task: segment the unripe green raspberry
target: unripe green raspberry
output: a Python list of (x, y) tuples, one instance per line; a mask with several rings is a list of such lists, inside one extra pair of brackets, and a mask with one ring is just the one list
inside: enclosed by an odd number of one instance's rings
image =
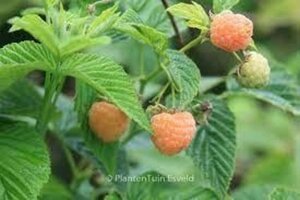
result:
[(260, 54), (256, 52), (252, 51), (246, 56), (245, 63), (240, 66), (238, 70), (238, 74), (237, 79), (240, 84), (244, 87), (249, 88), (260, 88), (268, 84), (270, 73), (270, 68), (268, 62), (268, 61), (265, 57)]

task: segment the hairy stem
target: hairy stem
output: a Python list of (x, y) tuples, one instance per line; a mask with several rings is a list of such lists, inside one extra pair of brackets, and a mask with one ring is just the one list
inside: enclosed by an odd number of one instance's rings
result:
[[(179, 42), (180, 45), (183, 46), (183, 39), (179, 31), (179, 29), (172, 14), (168, 12), (167, 13), (167, 14), (169, 18), (175, 33), (176, 37), (178, 38)], [(166, 1), (168, 0), (161, 0), (163, 5), (164, 5), (164, 6), (166, 10), (169, 6), (168, 2)]]
[(168, 67), (164, 65), (166, 64), (161, 63), (161, 67), (165, 72), (167, 75), (168, 79), (172, 86), (173, 87), (177, 90), (178, 90), (177, 85), (175, 84), (172, 76), (167, 68)]
[(144, 56), (144, 46), (142, 46), (140, 52), (140, 67), (139, 65), (140, 69), (140, 76), (143, 77), (144, 77), (145, 73), (145, 69)]
[(37, 121), (36, 126), (37, 131), (43, 135), (47, 130), (47, 126), (51, 116), (52, 112), (52, 107), (55, 103), (57, 99), (59, 93), (62, 87), (63, 81), (63, 80), (59, 75), (58, 77), (50, 73), (46, 73), (45, 89), (45, 93), (41, 110), (40, 111), (39, 117)]
[(75, 161), (73, 157), (72, 153), (65, 144), (62, 144), (62, 147), (64, 151), (66, 157), (69, 165), (70, 167), (71, 173), (72, 171), (73, 178), (72, 182), (75, 183), (73, 182), (77, 179), (78, 175), (78, 172)]
[(148, 82), (157, 77), (162, 71), (160, 67), (159, 66), (155, 69), (147, 76), (145, 78), (143, 81)]
[(180, 52), (185, 52), (193, 47), (206, 41), (206, 40), (201, 33), (199, 36), (190, 42), (182, 48), (181, 47)]
[(176, 99), (175, 94), (175, 90), (172, 86), (171, 90), (172, 96), (172, 107), (175, 108), (175, 103)]
[(233, 52), (234, 57), (241, 63), (243, 63), (243, 61), (240, 57), (236, 52)]
[(156, 102), (154, 103), (159, 104), (161, 100), (162, 97), (170, 85), (170, 82), (169, 82), (164, 86), (163, 86), (159, 93), (156, 95), (157, 96), (153, 98), (152, 102)]

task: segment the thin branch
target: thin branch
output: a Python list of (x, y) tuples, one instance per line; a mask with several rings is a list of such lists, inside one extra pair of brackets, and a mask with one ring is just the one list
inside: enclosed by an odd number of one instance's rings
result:
[[(170, 20), (176, 36), (178, 39), (180, 45), (183, 46), (183, 40), (182, 36), (179, 32), (179, 29), (172, 14), (168, 12), (167, 13), (167, 14)], [(169, 5), (167, 1), (168, 0), (161, 0), (163, 5), (164, 5), (164, 7), (166, 10), (169, 6)]]

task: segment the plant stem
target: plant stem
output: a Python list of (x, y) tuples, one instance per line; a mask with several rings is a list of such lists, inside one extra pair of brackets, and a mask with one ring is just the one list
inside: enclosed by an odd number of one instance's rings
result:
[(144, 46), (141, 47), (140, 56), (140, 76), (143, 77), (145, 76), (145, 71), (144, 56)]
[(53, 102), (56, 103), (57, 100), (59, 96), (61, 91), (63, 88), (64, 83), (65, 79), (64, 77), (59, 77), (58, 81), (58, 85), (56, 90), (56, 94), (55, 94)]
[(162, 71), (159, 65), (149, 74), (149, 75), (145, 77), (143, 76), (141, 80), (140, 94), (143, 94), (146, 84), (152, 80), (153, 79), (157, 77)]
[[(167, 14), (169, 18), (175, 33), (175, 34), (179, 41), (179, 43), (182, 47), (183, 43), (183, 39), (179, 31), (179, 29), (174, 19), (173, 15), (169, 12), (167, 12)], [(164, 5), (165, 9), (168, 9), (169, 6), (167, 0), (161, 0), (163, 5)]]
[(37, 131), (41, 134), (44, 135), (47, 130), (47, 126), (50, 119), (50, 118), (52, 107), (55, 103), (57, 99), (59, 93), (62, 87), (63, 81), (62, 83), (62, 79), (60, 76), (58, 77), (48, 72), (46, 74), (45, 89), (45, 93), (42, 106), (36, 126)]
[(148, 82), (155, 78), (156, 76), (160, 74), (161, 70), (162, 71), (160, 67), (159, 66), (155, 69), (147, 76), (145, 78), (143, 81), (146, 82)]
[(206, 38), (202, 35), (204, 34), (200, 34), (199, 36), (190, 42), (182, 48), (181, 47), (180, 52), (185, 52), (195, 46), (204, 42), (205, 40), (206, 42)]
[(156, 97), (155, 96), (152, 102), (154, 101), (158, 104), (159, 104), (163, 95), (167, 89), (170, 85), (170, 82), (168, 82), (161, 90)]
[(65, 144), (62, 144), (63, 149), (68, 162), (73, 176), (73, 181), (71, 182), (74, 182), (76, 180), (78, 176), (78, 172), (75, 161), (74, 160), (73, 156), (71, 152), (68, 148), (68, 147), (65, 146)]
[(175, 88), (177, 90), (179, 90), (174, 82), (173, 78), (169, 71), (165, 65), (166, 64), (161, 63), (161, 66), (163, 70), (164, 70), (167, 75), (168, 79), (174, 89)]
[(74, 158), (71, 151), (65, 143), (63, 136), (58, 134), (52, 133), (56, 138), (59, 142), (65, 155), (69, 165), (71, 171), (73, 176), (71, 185), (75, 185), (74, 184), (76, 180), (79, 176), (80, 174), (75, 162)]
[(232, 93), (234, 92), (226, 92), (222, 93), (222, 94), (218, 96), (218, 99), (225, 99), (234, 94)]
[(171, 88), (172, 98), (172, 107), (175, 108), (175, 91), (173, 87)]
[(91, 5), (96, 6), (97, 6), (97, 5), (110, 3), (113, 1), (111, 0), (99, 0), (101, 1), (97, 1)]
[(243, 61), (240, 57), (236, 52), (233, 52), (233, 54), (237, 60), (241, 63), (243, 63)]

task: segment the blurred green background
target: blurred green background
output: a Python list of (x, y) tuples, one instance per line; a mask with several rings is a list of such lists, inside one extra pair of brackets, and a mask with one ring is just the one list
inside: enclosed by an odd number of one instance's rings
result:
[[(235, 193), (236, 197), (241, 193), (245, 192), (250, 194), (254, 187), (265, 185), (267, 191), (269, 185), (284, 185), (300, 189), (300, 120), (262, 102), (246, 97), (233, 97), (228, 100), (230, 107), (236, 116), (238, 137), (238, 151), (236, 161), (236, 170), (231, 187), (232, 191), (243, 188)], [(254, 21), (255, 29), (254, 40), (261, 51), (273, 62), (279, 62), (300, 81), (300, 0), (241, 0), (234, 10), (245, 14)], [(140, 173), (150, 169), (165, 173), (177, 175), (189, 173), (194, 170), (190, 160), (184, 156), (169, 158), (162, 157), (150, 146), (144, 145), (145, 140), (137, 137), (137, 141), (128, 147), (130, 159), (142, 163), (138, 168), (134, 168), (132, 173)], [(131, 74), (138, 75), (134, 67), (141, 62), (139, 57), (146, 55), (143, 63), (149, 69), (155, 65), (155, 57), (147, 47), (128, 39), (119, 41), (103, 49), (94, 49), (95, 52), (105, 53), (124, 65)], [(189, 55), (199, 66), (203, 76), (210, 76), (225, 75), (234, 64), (234, 59), (231, 55), (217, 49), (208, 44), (190, 50)], [(8, 33), (10, 26), (5, 22), (10, 18), (19, 14), (22, 9), (32, 6), (40, 6), (40, 0), (0, 0), (0, 46), (13, 42), (31, 39), (25, 32)], [(163, 31), (167, 31), (172, 36), (172, 31), (165, 15), (159, 16), (152, 14), (161, 12), (163, 8), (159, 0), (147, 1), (146, 5), (139, 6), (139, 1), (133, 0), (126, 0), (126, 6), (131, 6), (138, 10), (142, 18), (151, 25)], [(192, 30), (186, 30), (183, 26), (182, 31), (185, 43), (197, 34)], [(196, 0), (209, 11), (211, 7), (211, 0)], [(65, 89), (66, 93), (73, 94), (71, 80)], [(212, 91), (219, 94), (224, 90), (225, 86), (221, 85)], [(178, 46), (176, 38), (172, 38), (173, 46)], [(72, 5), (80, 5), (74, 1)], [(131, 51), (127, 51), (130, 44)], [(144, 144), (136, 146), (140, 142)]]

